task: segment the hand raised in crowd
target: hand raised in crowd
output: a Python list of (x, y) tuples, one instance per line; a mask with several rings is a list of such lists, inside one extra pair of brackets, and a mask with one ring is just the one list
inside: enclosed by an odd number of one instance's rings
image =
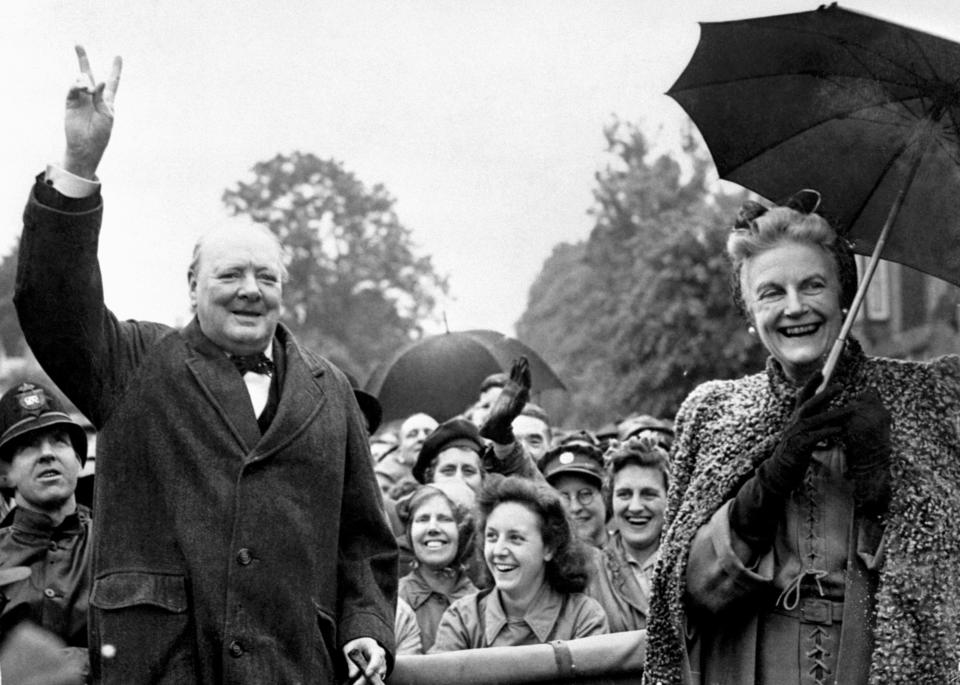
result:
[(531, 384), (531, 376), (528, 359), (522, 356), (514, 361), (510, 372), (510, 376), (501, 393), (493, 405), (488, 416), (480, 428), (481, 436), (501, 445), (506, 445), (514, 442), (515, 438), (511, 426), (512, 422), (521, 412), (528, 401)]
[(848, 476), (853, 479), (855, 502), (864, 513), (875, 516), (882, 515), (886, 511), (890, 497), (891, 417), (875, 388), (869, 388), (856, 400), (848, 405), (851, 413), (847, 420), (844, 432)]
[(65, 121), (66, 149), (63, 166), (69, 172), (88, 179), (93, 179), (110, 137), (114, 120), (114, 100), (118, 88), (123, 61), (119, 56), (115, 57), (109, 79), (105, 82), (96, 82), (84, 47), (78, 45), (76, 49), (81, 74), (67, 93)]
[(730, 525), (740, 539), (756, 552), (772, 543), (778, 520), (777, 513), (782, 510), (784, 500), (802, 481), (814, 449), (820, 442), (841, 436), (851, 412), (850, 406), (830, 409), (828, 404), (842, 392), (838, 384), (829, 385), (822, 392), (815, 392), (823, 377), (818, 372), (803, 387), (780, 440), (771, 456), (758, 466), (755, 475), (745, 482), (735, 497), (730, 510)]

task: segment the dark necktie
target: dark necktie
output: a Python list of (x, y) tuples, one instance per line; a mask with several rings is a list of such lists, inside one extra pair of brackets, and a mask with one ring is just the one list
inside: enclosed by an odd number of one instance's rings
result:
[(242, 376), (248, 372), (252, 372), (269, 376), (273, 375), (275, 368), (274, 362), (262, 353), (243, 356), (239, 355), (231, 355), (230, 359)]

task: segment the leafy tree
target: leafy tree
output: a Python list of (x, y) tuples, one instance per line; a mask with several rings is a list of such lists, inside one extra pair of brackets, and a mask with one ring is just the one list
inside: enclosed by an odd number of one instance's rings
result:
[(338, 161), (319, 158), (312, 154), (297, 152), (257, 163), (252, 169), (253, 179), (226, 190), (222, 198), (230, 211), (267, 225), (287, 247), (289, 280), (284, 287), (285, 321), (307, 345), (314, 347), (362, 380), (378, 362), (421, 332), (421, 323), (431, 317), (438, 297), (446, 293), (447, 281), (436, 273), (428, 256), (417, 256), (409, 230), (400, 223), (394, 210), (395, 201), (381, 184), (368, 188)]
[(707, 183), (708, 158), (690, 139), (684, 151), (692, 172), (684, 175), (680, 162), (666, 155), (651, 161), (646, 141), (638, 126), (615, 121), (604, 131), (612, 161), (597, 177), (592, 213), (596, 224), (587, 241), (557, 246), (529, 293), (528, 307), (517, 325), (518, 337), (542, 352), (571, 390), (564, 403), (550, 407), (558, 424), (595, 427), (634, 411), (671, 417), (688, 392), (707, 379), (735, 377), (761, 368), (765, 354), (758, 342), (747, 334), (746, 323), (732, 302), (728, 284), (728, 269), (724, 248), (729, 222), (743, 198), (712, 194)]
[(29, 351), (20, 326), (13, 302), (18, 255), (18, 243), (11, 248), (9, 253), (0, 260), (0, 344), (4, 353), (9, 356), (24, 356)]

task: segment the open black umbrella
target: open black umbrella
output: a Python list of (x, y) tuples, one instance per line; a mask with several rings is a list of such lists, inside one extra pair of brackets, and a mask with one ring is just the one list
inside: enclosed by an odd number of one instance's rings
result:
[(539, 354), (520, 341), (491, 330), (471, 330), (430, 336), (406, 346), (373, 372), (364, 389), (378, 398), (383, 410), (383, 420), (388, 421), (405, 417), (415, 412), (424, 412), (441, 421), (463, 412), (477, 400), (481, 383), (490, 374), (509, 371), (513, 360), (526, 355), (530, 365), (533, 395), (547, 389), (564, 389), (564, 385)]
[(668, 93), (690, 114), (708, 145), (721, 177), (738, 183), (774, 201), (805, 187), (822, 193), (821, 213), (833, 220), (859, 253), (872, 255), (859, 292), (823, 374), (828, 376), (847, 336), (879, 257), (892, 260), (960, 285), (960, 59), (960, 44), (925, 33), (832, 5), (815, 11), (727, 22), (701, 24), (701, 38), (688, 66)]

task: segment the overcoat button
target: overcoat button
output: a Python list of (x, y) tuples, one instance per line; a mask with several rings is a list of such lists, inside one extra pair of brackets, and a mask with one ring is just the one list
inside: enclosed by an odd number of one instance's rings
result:
[(237, 560), (239, 564), (245, 566), (250, 564), (252, 560), (252, 556), (250, 550), (247, 548), (241, 548), (237, 554)]
[(237, 641), (235, 640), (230, 643), (228, 650), (231, 656), (235, 658), (238, 658), (242, 656), (244, 652), (242, 645)]

